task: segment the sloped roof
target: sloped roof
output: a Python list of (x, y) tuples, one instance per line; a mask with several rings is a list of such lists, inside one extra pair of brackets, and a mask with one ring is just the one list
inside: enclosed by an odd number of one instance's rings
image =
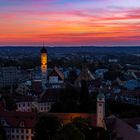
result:
[(140, 117), (136, 117), (138, 118), (127, 118), (123, 119), (125, 122), (134, 128), (137, 129), (136, 125), (139, 124), (140, 124)]
[(0, 118), (3, 118), (11, 127), (16, 128), (21, 127), (20, 124), (22, 122), (24, 122), (24, 128), (31, 128), (35, 125), (37, 118), (37, 114), (32, 112), (19, 112), (13, 111), (9, 112), (5, 111), (0, 111)]
[(21, 95), (19, 96), (15, 96), (14, 98), (16, 102), (32, 102), (34, 100), (32, 96), (25, 96)]
[(45, 47), (44, 46), (41, 50), (41, 53), (47, 53), (47, 51)]
[(138, 79), (139, 77), (140, 79), (140, 72), (134, 72), (134, 73)]
[(55, 66), (51, 73), (48, 75), (48, 77), (53, 76), (59, 76), (57, 77), (61, 80), (64, 80), (64, 74)]
[(97, 96), (97, 98), (105, 98), (105, 95), (103, 93), (99, 93)]
[(140, 134), (137, 130), (133, 128), (122, 120), (112, 115), (112, 116), (107, 119), (107, 123), (108, 125), (106, 126), (110, 127), (110, 130), (114, 132), (113, 133), (117, 134), (116, 135), (116, 137), (121, 138), (123, 138), (123, 140), (140, 140)]
[(58, 101), (60, 97), (60, 93), (62, 89), (60, 88), (55, 88), (57, 89), (53, 88), (51, 89), (47, 89), (43, 96), (41, 97), (40, 102), (49, 102), (50, 101), (51, 102)]
[(88, 81), (95, 80), (95, 78), (92, 74), (88, 69), (89, 68), (86, 68), (82, 69), (82, 70), (77, 79), (76, 80), (76, 81), (80, 81), (83, 80)]

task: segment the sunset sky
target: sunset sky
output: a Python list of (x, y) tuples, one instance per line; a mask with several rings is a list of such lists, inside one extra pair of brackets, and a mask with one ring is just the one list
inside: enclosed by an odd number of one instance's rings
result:
[(140, 45), (140, 0), (0, 0), (0, 45), (34, 45), (36, 46), (41, 45), (44, 40), (45, 45), (54, 46), (75, 46), (82, 45), (105, 46), (109, 46)]

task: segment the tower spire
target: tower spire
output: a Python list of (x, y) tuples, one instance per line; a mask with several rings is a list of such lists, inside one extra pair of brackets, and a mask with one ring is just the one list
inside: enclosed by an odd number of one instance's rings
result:
[(43, 48), (41, 50), (41, 73), (42, 85), (43, 89), (46, 89), (47, 79), (47, 60), (48, 62), (47, 53), (47, 49), (46, 51), (44, 44), (44, 40), (43, 43)]

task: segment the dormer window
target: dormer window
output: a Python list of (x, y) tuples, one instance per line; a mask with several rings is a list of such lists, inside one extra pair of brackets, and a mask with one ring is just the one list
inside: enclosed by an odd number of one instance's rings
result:
[(20, 123), (20, 127), (24, 127), (24, 121), (21, 121)]

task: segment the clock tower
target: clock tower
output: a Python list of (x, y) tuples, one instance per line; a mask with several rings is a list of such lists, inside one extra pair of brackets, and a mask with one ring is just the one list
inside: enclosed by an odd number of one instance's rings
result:
[(105, 120), (104, 122), (105, 116), (105, 97), (101, 89), (100, 88), (99, 94), (97, 96), (97, 127), (101, 127), (105, 128)]
[(47, 62), (48, 60), (47, 51), (44, 46), (41, 50), (41, 73), (42, 85), (43, 89), (46, 89), (47, 79)]

